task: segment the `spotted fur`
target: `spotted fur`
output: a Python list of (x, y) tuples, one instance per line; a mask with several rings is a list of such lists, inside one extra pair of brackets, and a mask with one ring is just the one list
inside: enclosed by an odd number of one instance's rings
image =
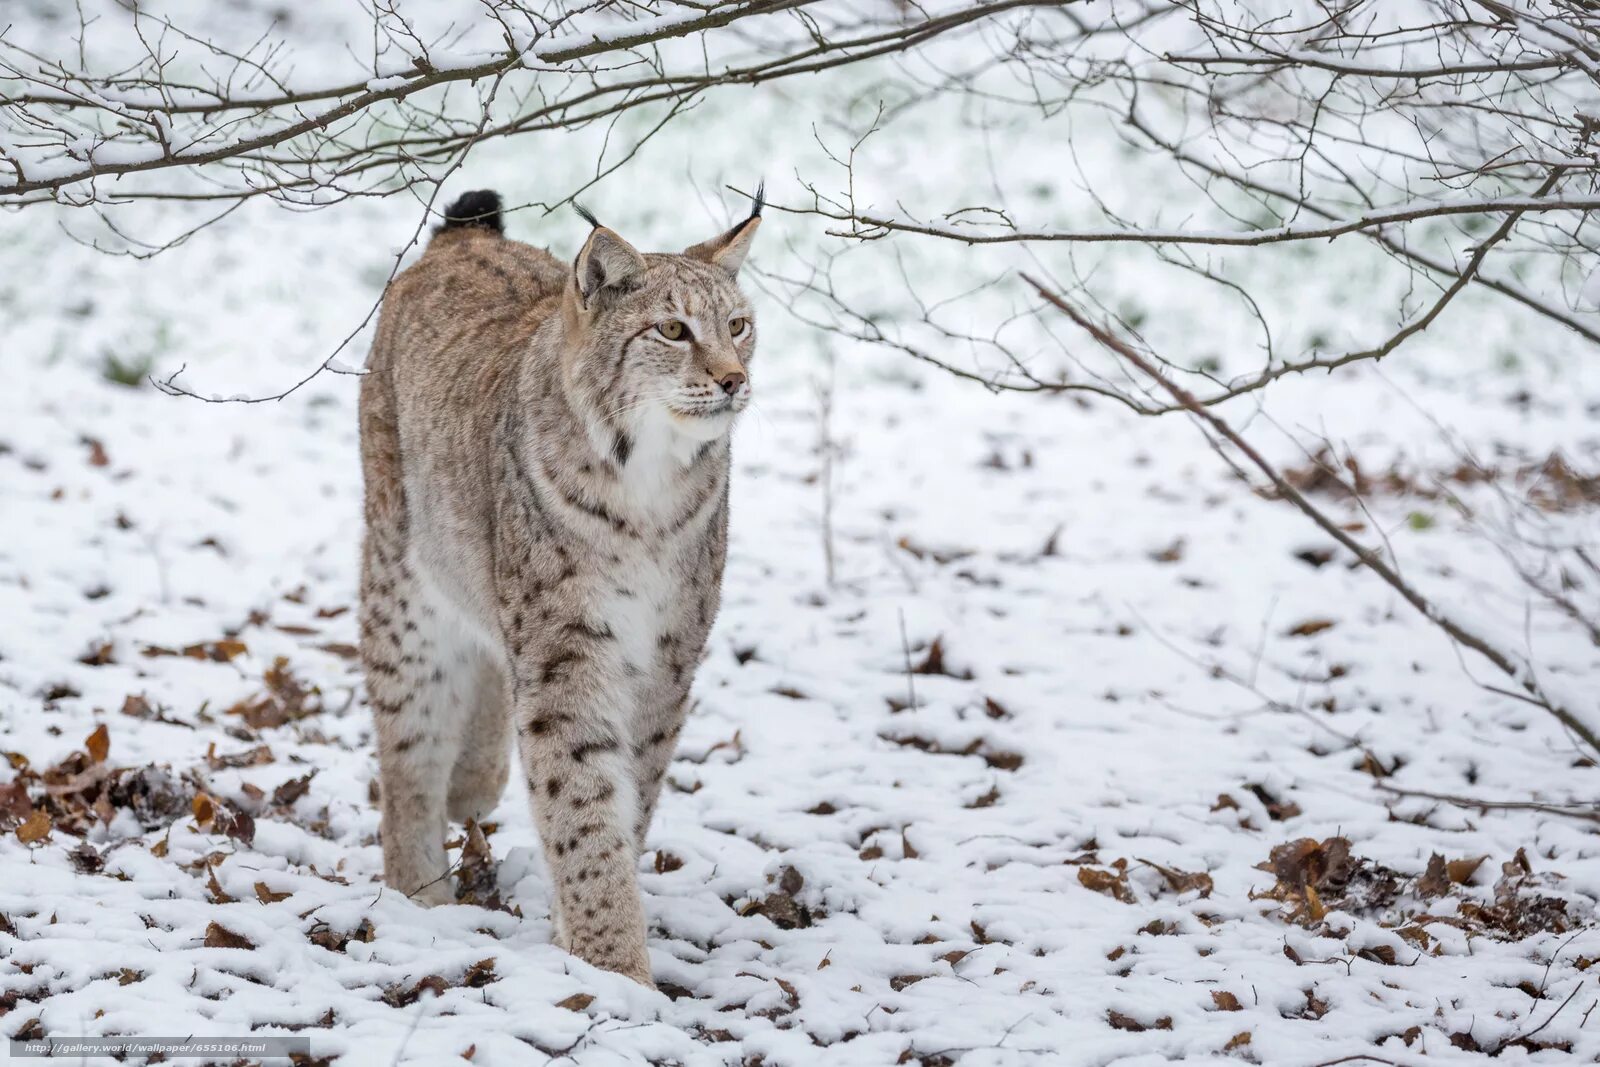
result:
[[(750, 397), (749, 368), (756, 336), (753, 311), (734, 278), (759, 224), (758, 215), (681, 254), (641, 254), (614, 232), (596, 224), (572, 264), (500, 234), (498, 196), (474, 192), (457, 203), (417, 264), (396, 278), (386, 294), (360, 402), (366, 521), (361, 580), (361, 648), (378, 740), (385, 882), (425, 904), (451, 901), (444, 844), (448, 821), (481, 816), (494, 808), (508, 778), (513, 734), (551, 874), (557, 941), (594, 964), (651, 983), (635, 868), (682, 722), (693, 675), (719, 604), (728, 522), (729, 430)], [(670, 340), (672, 322), (683, 323), (686, 336)]]

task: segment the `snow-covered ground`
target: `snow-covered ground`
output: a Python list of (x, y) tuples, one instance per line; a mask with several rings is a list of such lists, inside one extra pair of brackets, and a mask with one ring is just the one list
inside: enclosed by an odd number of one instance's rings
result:
[[(0, 908), (0, 1034), (309, 1034), (317, 1063), (1136, 1064), (1182, 1058), (1307, 1066), (1369, 1055), (1391, 1063), (1600, 1059), (1597, 821), (1549, 811), (1593, 802), (1600, 774), (1545, 713), (1475, 684), (1495, 679), (1289, 508), (1240, 483), (1182, 418), (1140, 419), (1109, 402), (998, 395), (791, 318), (773, 279), (837, 243), (814, 218), (771, 212), (755, 256), (763, 334), (754, 407), (739, 430), (726, 600), (641, 871), (659, 994), (581, 964), (550, 945), (546, 881), (524, 794), (508, 792), (469, 871), (506, 906), (422, 909), (380, 888), (371, 728), (353, 652), (360, 494), (353, 377), (324, 374), (282, 403), (219, 406), (108, 382), (107, 360), (171, 372), (201, 393), (258, 395), (290, 385), (363, 319), (416, 221), (416, 204), (401, 197), (297, 215), (257, 204), (150, 262), (106, 256), (68, 238), (95, 232), (88, 216), (33, 209), (5, 217), (0, 412)], [(1581, 473), (1600, 469), (1600, 374), (1573, 338), (1473, 293), (1456, 313), (1377, 370), (1280, 383), (1256, 406), (1226, 412), (1287, 467), (1324, 434), (1375, 473), (1404, 473), (1366, 503), (1319, 498), (1368, 538), (1386, 537), (1410, 577), (1514, 647), (1592, 710), (1600, 649), (1525, 594), (1493, 544), (1427, 486), (1455, 466), (1437, 423), (1510, 473), (1559, 451)], [(717, 230), (758, 175), (780, 205), (805, 199), (792, 176), (826, 169), (811, 128), (840, 137), (844, 77), (712, 98), (585, 197), (606, 222), (646, 247), (678, 248)], [(875, 136), (862, 179), (922, 207), (959, 205), (973, 174), (938, 107), (913, 111)], [(1380, 274), (1352, 239), (1316, 249), (1315, 271), (1277, 270), (1309, 333), (1381, 329)], [(1109, 253), (1098, 282), (1169, 331), (1227, 355), (1247, 343), (1201, 288)], [(486, 145), (449, 188), (495, 187), (519, 204), (579, 182), (602, 130), (561, 143)], [(932, 288), (958, 291), (977, 253), (887, 241), (850, 251), (864, 304), (905, 309), (891, 248)], [(1062, 142), (1013, 158), (1008, 180), (1036, 189), (1042, 216), (1074, 217)], [(511, 233), (570, 255), (584, 229), (570, 214), (513, 213)], [(1077, 134), (1076, 156), (1134, 167), (1091, 123)], [(827, 485), (818, 390), (834, 363)], [(1451, 486), (1481, 517), (1497, 504), (1488, 486)], [(185, 217), (152, 209), (137, 221), (170, 235)], [(824, 489), (829, 489), (835, 580), (825, 574)], [(1550, 520), (1594, 524), (1592, 504)], [(994, 299), (1022, 303), (1026, 290), (1011, 280)], [(1483, 808), (1417, 793), (1515, 803)]]

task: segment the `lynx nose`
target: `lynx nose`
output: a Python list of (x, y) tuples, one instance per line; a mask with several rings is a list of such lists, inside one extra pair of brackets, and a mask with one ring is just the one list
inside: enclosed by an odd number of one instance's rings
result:
[(746, 382), (746, 375), (740, 371), (729, 371), (719, 376), (718, 381), (724, 393), (731, 396)]

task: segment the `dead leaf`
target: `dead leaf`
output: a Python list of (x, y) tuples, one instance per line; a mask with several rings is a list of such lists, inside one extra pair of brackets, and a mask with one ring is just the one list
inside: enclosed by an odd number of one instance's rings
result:
[(1242, 1006), (1238, 998), (1234, 993), (1227, 991), (1214, 991), (1210, 994), (1216, 1010), (1230, 1012), (1242, 1010)]
[(576, 993), (558, 1002), (555, 1006), (574, 1012), (584, 1012), (595, 1000), (595, 996), (584, 993)]
[(993, 805), (999, 800), (1001, 795), (997, 786), (992, 786), (989, 791), (964, 805), (967, 809), (979, 809), (988, 807)]
[(85, 840), (67, 854), (77, 872), (84, 874), (92, 874), (100, 872), (104, 868), (105, 862), (103, 855)]
[(236, 899), (226, 892), (221, 886), (214, 866), (208, 866), (207, 888), (213, 903), (220, 904), (234, 903)]
[(441, 995), (450, 987), (440, 975), (428, 975), (409, 987), (402, 983), (389, 987), (383, 992), (383, 1000), (393, 1007), (403, 1007), (411, 1005), (420, 999), (424, 993), (431, 993), (436, 996)]
[(91, 758), (94, 763), (104, 763), (108, 756), (110, 743), (108, 727), (102, 722), (85, 741), (86, 748)]
[(912, 541), (908, 536), (902, 536), (897, 542), (897, 547), (920, 560), (931, 558), (937, 563), (943, 565), (975, 555), (975, 550), (962, 548), (951, 548), (937, 549), (924, 546)]
[(497, 910), (507, 910), (500, 897), (498, 886), (498, 869), (483, 827), (474, 820), (467, 823), (460, 859), (455, 873), (457, 901)]
[(1436, 852), (1431, 854), (1424, 874), (1417, 879), (1416, 888), (1419, 895), (1426, 899), (1440, 896), (1448, 892), (1451, 882), (1449, 878), (1446, 862), (1441, 854)]
[(1153, 561), (1161, 563), (1173, 563), (1181, 561), (1184, 557), (1186, 543), (1184, 537), (1178, 537), (1167, 547), (1149, 552), (1149, 558)]
[(275, 762), (275, 758), (269, 746), (263, 744), (237, 753), (217, 754), (213, 742), (208, 748), (206, 757), (209, 767), (214, 770), (264, 765)]
[(1385, 965), (1392, 966), (1397, 963), (1398, 955), (1393, 947), (1385, 945), (1379, 945), (1362, 949), (1356, 954), (1358, 958), (1364, 959)]
[(946, 665), (941, 636), (933, 638), (921, 662), (911, 668), (911, 673), (921, 675), (940, 675), (970, 681), (973, 677), (971, 670), (953, 671)]
[(497, 980), (498, 976), (495, 972), (496, 958), (486, 958), (471, 965), (463, 975), (462, 985), (471, 988), (480, 988)]
[(1113, 871), (1103, 870), (1086, 865), (1079, 867), (1077, 876), (1081, 885), (1090, 890), (1111, 896), (1124, 904), (1135, 904), (1134, 895), (1127, 881), (1127, 873), (1124, 861), (1117, 861), (1124, 864), (1124, 868)]
[(1144, 1032), (1148, 1030), (1171, 1030), (1173, 1026), (1171, 1016), (1164, 1016), (1157, 1019), (1154, 1023), (1147, 1025), (1130, 1016), (1113, 1010), (1108, 1013), (1108, 1024), (1115, 1029), (1133, 1032)]
[(22, 844), (31, 844), (48, 838), (52, 827), (52, 821), (49, 815), (42, 810), (36, 810), (16, 829), (16, 836)]
[(1201, 899), (1208, 898), (1214, 888), (1214, 881), (1207, 872), (1186, 872), (1179, 869), (1166, 867), (1148, 860), (1139, 860), (1143, 863), (1159, 872), (1172, 890), (1179, 893), (1197, 890)]
[(259, 881), (254, 884), (254, 888), (259, 901), (264, 904), (276, 903), (292, 896), (293, 892), (275, 892), (269, 889), (266, 883)]
[(0, 822), (9, 822), (23, 823), (33, 812), (33, 803), (22, 781), (18, 779), (4, 785), (0, 785)]
[(1323, 618), (1313, 618), (1301, 622), (1291, 627), (1284, 632), (1284, 636), (1297, 637), (1305, 637), (1312, 636), (1332, 628), (1336, 625), (1335, 621)]
[(1259, 799), (1267, 810), (1269, 818), (1274, 821), (1284, 821), (1302, 815), (1302, 809), (1293, 800), (1281, 800), (1270, 792), (1262, 784), (1248, 784), (1244, 787)]
[(1252, 1040), (1252, 1034), (1248, 1031), (1244, 1031), (1233, 1036), (1224, 1046), (1224, 1051), (1230, 1051), (1242, 1047), (1250, 1045)]
[(256, 947), (254, 943), (247, 938), (212, 921), (208, 924), (204, 940), (205, 947), (216, 948), (251, 949)]
[(292, 805), (308, 792), (311, 781), (318, 772), (314, 770), (301, 777), (288, 780), (280, 784), (273, 792), (272, 799), (274, 806), (287, 807)]
[(78, 659), (78, 662), (87, 666), (103, 666), (115, 663), (114, 644), (109, 641), (92, 644)]
[(1489, 858), (1486, 854), (1472, 858), (1465, 858), (1448, 861), (1446, 867), (1449, 878), (1452, 883), (1463, 885), (1469, 884), (1473, 876), (1482, 863)]

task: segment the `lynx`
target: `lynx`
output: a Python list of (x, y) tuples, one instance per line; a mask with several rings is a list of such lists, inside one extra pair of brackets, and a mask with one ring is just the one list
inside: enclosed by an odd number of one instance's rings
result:
[(584, 211), (592, 230), (571, 265), (504, 235), (498, 194), (469, 192), (450, 207), (422, 257), (388, 287), (359, 400), (366, 522), (361, 575), (361, 649), (378, 741), (384, 881), (424, 905), (452, 902), (445, 845), (448, 822), (482, 817), (495, 806), (508, 779), (513, 732), (551, 879), (556, 943), (590, 963), (652, 985), (636, 865), (685, 714), (691, 682), (719, 604), (727, 541), (731, 427), (752, 396), (749, 369), (757, 334), (752, 307), (734, 280), (760, 224), (761, 197), (746, 221), (680, 254), (643, 254)]

